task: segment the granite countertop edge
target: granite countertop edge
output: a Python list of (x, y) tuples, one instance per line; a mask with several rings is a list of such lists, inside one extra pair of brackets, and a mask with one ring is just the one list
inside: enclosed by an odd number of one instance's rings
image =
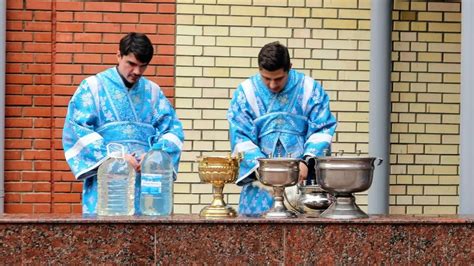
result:
[(195, 214), (178, 214), (167, 217), (151, 216), (109, 216), (105, 217), (89, 216), (85, 216), (81, 214), (0, 214), (0, 224), (108, 224), (106, 223), (115, 224), (474, 224), (474, 215), (369, 215), (369, 218), (357, 219), (336, 219), (304, 217), (281, 219), (253, 218), (242, 217), (230, 218), (202, 218)]

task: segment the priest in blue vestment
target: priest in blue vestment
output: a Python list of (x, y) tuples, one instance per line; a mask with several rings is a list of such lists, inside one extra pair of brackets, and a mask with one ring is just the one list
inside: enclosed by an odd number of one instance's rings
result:
[(258, 57), (259, 73), (242, 82), (237, 88), (231, 101), (227, 116), (230, 128), (231, 147), (233, 155), (242, 154), (237, 185), (242, 186), (239, 202), (239, 214), (245, 216), (260, 216), (269, 210), (274, 202), (269, 190), (262, 186), (256, 178), (255, 173), (259, 166), (258, 158), (281, 157), (289, 157), (303, 159), (300, 165), (300, 178), (302, 182), (306, 178), (309, 170), (314, 172), (314, 157), (324, 155), (329, 148), (336, 128), (337, 122), (330, 110), (329, 103), (329, 98), (319, 82), (304, 74), (292, 69), (288, 49), (278, 42), (273, 42), (264, 46), (260, 51)]
[[(174, 178), (176, 178), (184, 137), (182, 126), (172, 106), (158, 85), (142, 76), (153, 56), (154, 50), (149, 38), (145, 35), (140, 33), (129, 33), (121, 39), (117, 55), (118, 65), (83, 80), (69, 102), (67, 114), (64, 125), (62, 140), (66, 160), (76, 178), (83, 181), (83, 188), (82, 209), (84, 214), (97, 214), (97, 168), (107, 157), (107, 143), (118, 143), (124, 145), (126, 152), (125, 157), (138, 173), (140, 169), (140, 161), (149, 149), (158, 149), (167, 152), (172, 158), (174, 165)], [(136, 192), (139, 193), (140, 175), (136, 176)], [(138, 201), (140, 197), (136, 194), (135, 209), (139, 207)]]

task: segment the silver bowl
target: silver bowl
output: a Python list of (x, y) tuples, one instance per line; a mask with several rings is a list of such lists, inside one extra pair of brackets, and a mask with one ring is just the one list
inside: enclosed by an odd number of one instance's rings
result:
[(299, 176), (299, 164), (300, 160), (293, 158), (262, 158), (258, 159), (260, 164), (258, 169), (259, 179), (264, 185), (271, 186), (282, 186), (282, 187), (295, 185), (297, 183)]
[(375, 166), (375, 161), (378, 160), (377, 165), (381, 164), (383, 160), (373, 157), (349, 157), (343, 156), (341, 157), (322, 157), (316, 158), (316, 164), (315, 166), (317, 182), (323, 189), (333, 194), (336, 199), (327, 210), (322, 213), (321, 217), (340, 219), (367, 218), (368, 216), (359, 208), (355, 202), (355, 198), (351, 193), (361, 192), (366, 190), (372, 185), (373, 173)]
[(374, 163), (377, 158), (371, 157), (319, 157), (316, 162), (316, 170), (317, 182), (323, 189), (332, 193), (352, 193), (364, 191), (368, 189), (371, 186), (373, 177)]
[(293, 158), (258, 158), (260, 165), (257, 172), (257, 178), (262, 184), (273, 187), (274, 195), (274, 203), (270, 211), (265, 214), (265, 218), (291, 218), (297, 216), (292, 212), (287, 209), (283, 202), (283, 195), (285, 187), (296, 185), (299, 177), (299, 163), (301, 160)]

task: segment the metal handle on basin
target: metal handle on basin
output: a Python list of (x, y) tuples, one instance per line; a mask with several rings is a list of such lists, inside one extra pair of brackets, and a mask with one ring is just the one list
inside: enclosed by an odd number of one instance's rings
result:
[[(382, 165), (380, 164), (384, 161), (383, 160), (382, 158), (378, 158), (378, 157), (374, 160), (373, 165), (373, 166), (377, 166)], [(378, 161), (377, 163), (375, 162)]]
[(255, 171), (255, 173), (257, 180), (260, 180), (260, 175), (258, 169), (258, 167)]

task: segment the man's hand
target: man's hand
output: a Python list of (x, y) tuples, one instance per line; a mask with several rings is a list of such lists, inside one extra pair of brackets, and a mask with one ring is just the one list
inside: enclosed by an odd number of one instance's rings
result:
[(141, 170), (141, 163), (138, 162), (135, 157), (134, 154), (125, 154), (124, 158), (125, 158), (137, 172)]
[(299, 164), (300, 173), (299, 171), (299, 183), (301, 183), (307, 178), (308, 172), (308, 168), (305, 163), (301, 162)]

